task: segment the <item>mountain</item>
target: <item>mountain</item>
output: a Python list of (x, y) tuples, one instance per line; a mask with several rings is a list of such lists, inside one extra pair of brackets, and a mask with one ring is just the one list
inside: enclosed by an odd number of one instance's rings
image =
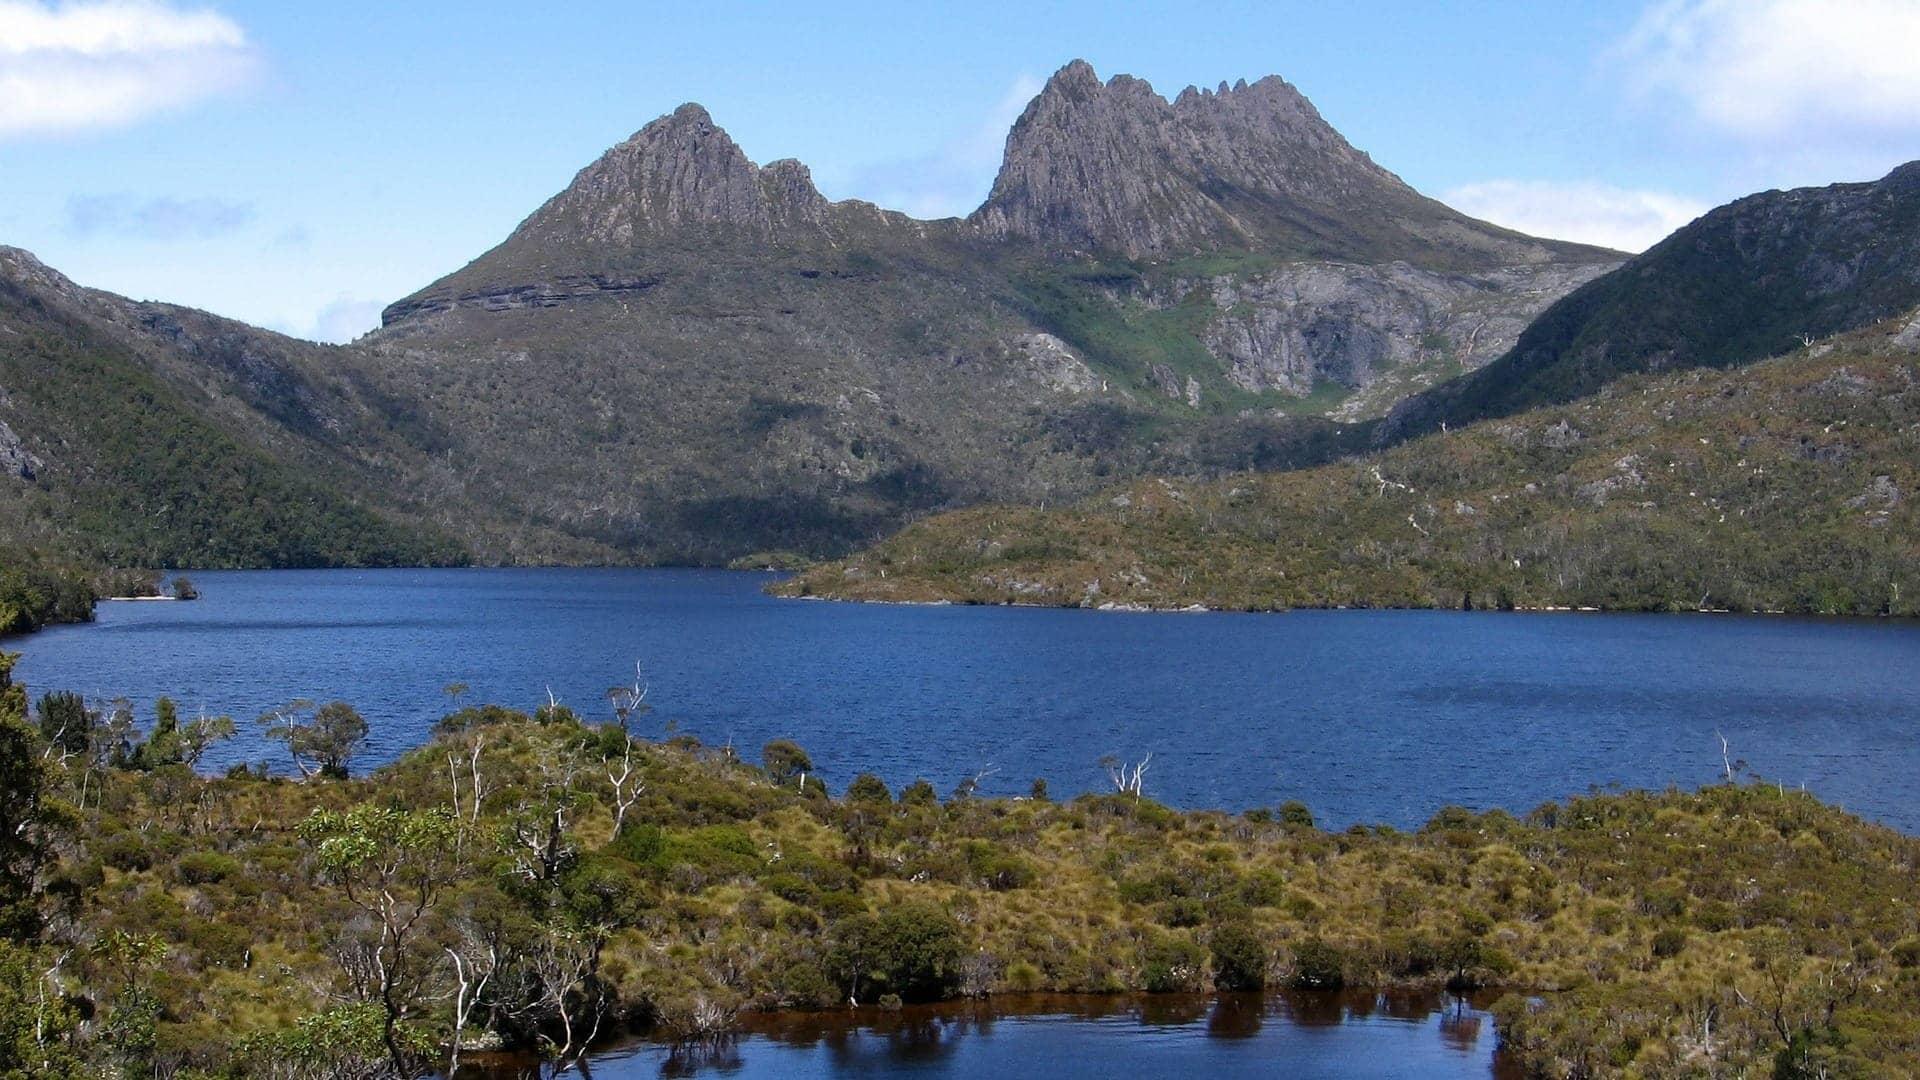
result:
[(1157, 479), (1137, 481), (1063, 509), (982, 507), (921, 521), (869, 552), (809, 571), (779, 587), (787, 595), (886, 600), (1265, 609), (1307, 606), (1558, 607), (1920, 615), (1920, 445), (1920, 315), (1918, 311), (1871, 328), (1811, 344), (1774, 360), (1732, 370), (1701, 369), (1623, 377), (1576, 402), (1432, 434), (1397, 447), (1315, 469), (1202, 483)]
[(1009, 135), (1004, 163), (987, 202), (967, 220), (985, 236), (1029, 240), (1050, 249), (1152, 261), (1228, 250), (1367, 264), (1402, 261), (1429, 268), (1476, 269), (1566, 261), (1607, 261), (1609, 254), (1560, 242), (1537, 240), (1469, 218), (1419, 193), (1350, 145), (1293, 86), (1276, 76), (1208, 91), (1190, 87), (1169, 102), (1147, 83), (1123, 74), (1102, 85), (1090, 64), (1077, 60), (1058, 72), (1018, 119)]
[(797, 161), (757, 166), (699, 105), (685, 105), (606, 152), (488, 253), (386, 309), (383, 328), (336, 360), (355, 386), (433, 432), (418, 448), (457, 463), (465, 497), (538, 530), (645, 561), (714, 563), (772, 549), (831, 555), (876, 540), (920, 515), (986, 501), (1059, 502), (1143, 472), (1198, 476), (1309, 464), (1357, 447), (1365, 432), (1329, 421), (1379, 416), (1403, 396), (1499, 356), (1540, 309), (1623, 259), (1616, 253), (1528, 238), (1467, 218), (1417, 194), (1348, 145), (1292, 87), (1277, 79), (1167, 100), (1125, 75), (1104, 83), (1078, 61), (1054, 75), (1015, 126), (993, 195), (970, 218), (923, 222), (861, 202), (825, 200)]
[[(329, 350), (170, 305), (136, 303), (79, 287), (19, 249), (0, 248), (0, 577), (32, 573), (36, 580), (60, 580), (44, 563), (137, 566), (341, 565), (442, 563), (466, 558), (460, 543), (421, 520), (429, 515), (397, 494), (384, 418), (367, 413), (328, 373)], [(49, 599), (55, 589), (16, 590)]]
[(1381, 429), (1384, 441), (1590, 394), (1623, 375), (1639, 372), (1742, 364), (1780, 354), (1801, 343), (1872, 324), (1920, 304), (1920, 161), (1895, 169), (1881, 181), (1760, 193), (1714, 210), (1612, 273), (1570, 293), (1527, 328), (1511, 352), (1473, 374), (1402, 401)]

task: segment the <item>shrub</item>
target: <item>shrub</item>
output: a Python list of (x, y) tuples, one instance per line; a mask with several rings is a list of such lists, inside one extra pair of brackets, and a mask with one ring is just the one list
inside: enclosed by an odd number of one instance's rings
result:
[(1899, 967), (1905, 969), (1920, 968), (1920, 937), (1908, 937), (1895, 944), (1891, 952), (1893, 962)]
[(932, 784), (924, 779), (919, 779), (901, 791), (899, 800), (902, 805), (915, 806), (938, 806), (938, 796)]
[(802, 775), (814, 772), (814, 765), (805, 751), (794, 742), (785, 739), (769, 741), (763, 748), (762, 755), (763, 765), (770, 779), (778, 786), (797, 784)]
[(871, 773), (861, 773), (853, 779), (846, 792), (846, 800), (853, 803), (888, 804), (892, 802), (891, 792), (881, 778)]
[(1289, 800), (1281, 805), (1278, 815), (1279, 821), (1290, 828), (1309, 829), (1315, 828), (1315, 820), (1310, 809), (1305, 803), (1298, 800)]
[(106, 865), (124, 872), (144, 871), (151, 868), (154, 861), (153, 852), (142, 836), (130, 830), (116, 833), (95, 844), (95, 852)]
[(200, 885), (216, 883), (238, 872), (241, 866), (235, 859), (222, 853), (209, 851), (198, 851), (182, 856), (175, 864), (176, 875), (183, 884)]
[(1249, 874), (1242, 882), (1239, 889), (1240, 898), (1249, 908), (1279, 907), (1286, 897), (1288, 891), (1283, 875), (1271, 869), (1262, 869)]
[(1337, 989), (1344, 984), (1344, 957), (1337, 948), (1319, 939), (1308, 939), (1292, 947), (1293, 971), (1289, 984), (1296, 989), (1320, 990)]
[(963, 948), (961, 927), (946, 911), (930, 904), (908, 902), (877, 915), (858, 915), (842, 921), (829, 952), (829, 965), (847, 996), (857, 999), (893, 995), (908, 1001), (931, 1001), (950, 997), (958, 988), (962, 975)]
[(1211, 954), (1214, 984), (1218, 989), (1232, 991), (1252, 991), (1265, 989), (1268, 957), (1266, 946), (1252, 927), (1242, 923), (1229, 923), (1216, 928), (1210, 935), (1208, 943)]
[(969, 875), (992, 891), (1008, 891), (1029, 886), (1037, 876), (1037, 871), (1029, 860), (1015, 853), (1009, 852), (985, 841), (970, 841), (964, 846)]
[(1008, 967), (1005, 977), (1007, 988), (1014, 992), (1030, 993), (1039, 990), (1044, 984), (1044, 977), (1041, 971), (1032, 964), (1025, 961), (1016, 961)]
[(1657, 958), (1669, 958), (1679, 954), (1684, 948), (1689, 938), (1684, 930), (1670, 927), (1659, 931), (1653, 937), (1651, 943), (1651, 954)]
[(640, 865), (654, 865), (665, 848), (665, 837), (662, 828), (652, 824), (626, 824), (608, 845), (608, 852)]
[(1162, 993), (1195, 991), (1200, 989), (1208, 958), (1207, 951), (1185, 935), (1161, 935), (1149, 943), (1143, 952), (1141, 987), (1149, 993)]

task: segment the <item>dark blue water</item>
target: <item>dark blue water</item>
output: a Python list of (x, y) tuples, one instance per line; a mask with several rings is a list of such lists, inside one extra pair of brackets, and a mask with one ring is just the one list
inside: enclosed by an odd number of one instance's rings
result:
[[(836, 788), (860, 770), (874, 770), (895, 785), (925, 776), (947, 791), (963, 776), (987, 770), (986, 793), (1021, 793), (1043, 776), (1057, 795), (1103, 786), (1102, 756), (1153, 756), (1145, 791), (1174, 805), (1238, 808), (1301, 797), (1330, 825), (1364, 820), (1417, 825), (1445, 803), (1519, 810), (1603, 784), (1700, 786), (1722, 773), (1720, 733), (1756, 772), (1911, 831), (1920, 831), (1920, 627), (1910, 623), (1731, 617), (1390, 612), (1130, 614), (1024, 609), (847, 605), (767, 599), (764, 575), (659, 570), (446, 570), (197, 573), (205, 599), (192, 603), (102, 604), (99, 622), (10, 640), (28, 684), (148, 702), (158, 694), (242, 720), (294, 698), (349, 699), (372, 721), (371, 765), (418, 743), (445, 706), (444, 684), (469, 683), (468, 699), (532, 707), (552, 692), (588, 715), (608, 714), (604, 692), (644, 664), (657, 711), (639, 727), (656, 735), (671, 726), (714, 744), (731, 741), (752, 757), (768, 738), (792, 737), (809, 749)], [(252, 734), (223, 748), (224, 761), (267, 756), (271, 748)]]
[[(1210, 1077), (1385, 1078), (1483, 1078), (1502, 1075), (1491, 1018), (1461, 1000), (1429, 995), (1354, 994), (1144, 998), (1086, 997), (912, 1008), (896, 1014), (834, 1012), (749, 1018), (748, 1033), (732, 1045), (697, 1053), (643, 1042), (594, 1056), (593, 1080), (638, 1080), (662, 1076), (789, 1077), (1115, 1077), (1133, 1075)], [(531, 1069), (503, 1068), (487, 1073), (487, 1080), (534, 1075)]]

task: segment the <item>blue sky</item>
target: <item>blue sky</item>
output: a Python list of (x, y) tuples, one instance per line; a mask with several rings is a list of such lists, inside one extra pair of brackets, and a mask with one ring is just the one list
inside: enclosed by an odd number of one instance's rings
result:
[(1170, 95), (1187, 86), (1279, 73), (1300, 87), (1350, 140), (1420, 189), (1477, 214), (1533, 231), (1637, 248), (1710, 205), (1759, 189), (1875, 177), (1920, 151), (1920, 0), (1616, 0), (1587, 3), (968, 3), (963, 5), (674, 3), (336, 3), (147, 0), (0, 0), (0, 242), (28, 248), (84, 284), (194, 305), (307, 336), (341, 340), (373, 326), (379, 308), (483, 252), (608, 146), (685, 100), (701, 101), (756, 161), (799, 157), (830, 197), (861, 197), (927, 216), (971, 210), (990, 185), (1006, 126), (1046, 75), (1081, 56), (1103, 75), (1134, 73)]

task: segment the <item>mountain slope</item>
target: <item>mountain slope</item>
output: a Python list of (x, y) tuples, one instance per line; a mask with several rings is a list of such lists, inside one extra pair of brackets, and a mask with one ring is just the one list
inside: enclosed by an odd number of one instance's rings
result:
[[(386, 310), (383, 329), (343, 356), (355, 384), (431, 426), (476, 501), (541, 528), (652, 561), (713, 563), (767, 549), (836, 555), (930, 512), (994, 500), (1052, 503), (1146, 471), (1198, 476), (1314, 463), (1352, 448), (1362, 433), (1326, 421), (1379, 415), (1401, 396), (1498, 356), (1538, 310), (1618, 262), (1617, 254), (1517, 236), (1426, 201), (1352, 149), (1280, 80), (1168, 101), (1123, 75), (1103, 84), (1079, 62), (1051, 79), (1009, 139), (1007, 163), (988, 203), (968, 220), (919, 221), (857, 201), (827, 202), (796, 161), (756, 166), (700, 106), (684, 105), (605, 153), (491, 251)], [(1151, 230), (1138, 244), (1118, 226)]]
[(918, 523), (870, 552), (810, 571), (779, 587), (783, 595), (1093, 606), (1280, 608), (1299, 606), (1697, 608), (1920, 616), (1920, 315), (1913, 315), (1744, 369), (1628, 377), (1579, 402), (1436, 434), (1393, 449), (1312, 470), (1213, 482), (1141, 481), (1065, 509), (979, 508)]
[(1585, 395), (1626, 374), (1701, 366), (1729, 366), (1778, 355), (1802, 342), (1870, 325), (1920, 304), (1920, 161), (1898, 168), (1880, 181), (1755, 194), (1714, 210), (1612, 273), (1579, 289), (1551, 307), (1520, 336), (1512, 352), (1475, 373), (1400, 403), (1383, 426), (1381, 438), (1391, 440)]
[(386, 481), (377, 468), (325, 449), (347, 430), (343, 415), (302, 364), (305, 346), (194, 312), (157, 305), (140, 305), (79, 288), (17, 249), (0, 249), (0, 545), (38, 549), (67, 562), (175, 566), (306, 565), (436, 563), (465, 559), (463, 548), (443, 535), (401, 519), (420, 516), (391, 497), (368, 494)]

